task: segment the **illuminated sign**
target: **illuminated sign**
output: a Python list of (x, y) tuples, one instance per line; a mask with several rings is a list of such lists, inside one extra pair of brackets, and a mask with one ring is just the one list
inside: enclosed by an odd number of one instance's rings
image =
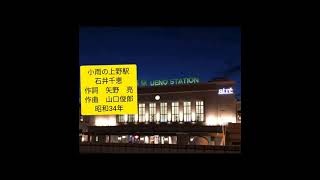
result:
[(190, 78), (180, 78), (176, 79), (160, 80), (153, 80), (149, 81), (145, 80), (140, 80), (142, 81), (138, 82), (139, 84), (139, 86), (159, 86), (176, 85), (191, 84), (195, 84), (200, 82), (199, 78), (193, 77)]
[(81, 98), (81, 115), (103, 115), (126, 114), (138, 114), (137, 85), (137, 66), (134, 64), (129, 64), (127, 65), (103, 65), (81, 66), (80, 69), (80, 76)]
[(219, 89), (219, 90), (218, 94), (221, 95), (229, 94), (233, 94), (233, 90), (231, 86), (230, 88), (226, 89), (227, 88)]

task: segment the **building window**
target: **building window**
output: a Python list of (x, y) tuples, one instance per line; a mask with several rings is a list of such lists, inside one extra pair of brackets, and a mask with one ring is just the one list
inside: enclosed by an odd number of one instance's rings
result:
[(191, 102), (184, 102), (184, 109), (183, 114), (184, 118), (184, 122), (190, 122), (191, 120)]
[(135, 116), (134, 114), (129, 114), (128, 117), (128, 121), (129, 123), (134, 122)]
[(145, 122), (145, 104), (139, 104), (139, 122)]
[(82, 135), (82, 142), (87, 142), (88, 140), (88, 135)]
[(96, 142), (98, 142), (98, 136), (96, 136)]
[(154, 141), (154, 136), (150, 136), (149, 140), (149, 144), (155, 144)]
[(177, 136), (169, 136), (169, 144), (177, 144)]
[(160, 139), (159, 135), (155, 135), (154, 138), (154, 144), (160, 144)]
[(196, 101), (196, 110), (195, 117), (195, 121), (198, 121), (203, 122), (204, 120), (204, 102), (202, 101)]
[(168, 118), (167, 109), (167, 103), (160, 103), (160, 122), (167, 122)]
[(150, 103), (149, 106), (149, 117), (150, 115), (149, 120), (151, 122), (155, 122), (156, 120), (156, 103)]
[(161, 144), (170, 144), (169, 141), (169, 136), (161, 136)]
[(147, 136), (145, 136), (145, 143), (148, 144), (149, 144), (149, 137)]
[(110, 135), (110, 141), (108, 142), (113, 143), (119, 143), (118, 138), (120, 136), (114, 135)]
[(117, 123), (124, 123), (125, 121), (124, 115), (116, 115), (116, 119)]
[(172, 115), (171, 120), (174, 122), (178, 122), (179, 120), (179, 102), (172, 102), (172, 112), (171, 110)]
[(237, 117), (238, 121), (241, 121), (241, 112), (239, 110), (237, 113)]

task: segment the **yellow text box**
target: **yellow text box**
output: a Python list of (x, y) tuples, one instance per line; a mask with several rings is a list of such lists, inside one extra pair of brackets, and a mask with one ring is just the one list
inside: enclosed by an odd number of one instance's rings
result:
[(137, 83), (137, 66), (134, 64), (128, 64), (126, 65), (90, 65), (80, 66), (80, 75), (81, 97), (81, 115), (103, 115), (126, 114), (138, 114)]

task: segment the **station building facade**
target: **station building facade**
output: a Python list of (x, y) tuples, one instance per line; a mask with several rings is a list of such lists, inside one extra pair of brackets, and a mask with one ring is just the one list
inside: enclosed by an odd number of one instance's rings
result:
[(239, 119), (239, 104), (235, 97), (234, 90), (235, 82), (230, 80), (217, 80), (206, 83), (144, 87), (138, 87), (138, 114), (116, 115), (94, 116), (80, 116), (80, 143), (127, 143), (150, 144), (182, 144), (205, 145), (224, 145), (231, 144), (227, 142), (227, 137), (228, 127), (233, 127), (241, 122)]

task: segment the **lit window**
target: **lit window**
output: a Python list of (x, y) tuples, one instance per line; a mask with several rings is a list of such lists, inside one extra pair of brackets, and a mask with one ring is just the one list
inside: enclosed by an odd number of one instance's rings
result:
[(167, 103), (163, 102), (165, 103), (160, 103), (160, 122), (167, 122), (168, 118), (167, 109)]
[(149, 106), (149, 115), (150, 117), (149, 118), (150, 122), (155, 122), (156, 120), (156, 103), (150, 103)]
[(84, 135), (84, 133), (81, 138), (82, 143), (83, 142), (87, 142), (88, 140), (88, 135)]
[(238, 122), (239, 121), (241, 121), (241, 114), (238, 110), (237, 115)]
[(145, 104), (139, 104), (139, 122), (145, 122)]
[(144, 136), (141, 136), (140, 139), (140, 141), (144, 142)]
[(184, 118), (184, 122), (190, 122), (191, 120), (191, 102), (184, 102), (184, 109), (183, 114)]
[(149, 137), (147, 136), (145, 136), (145, 143), (149, 144)]
[(155, 135), (154, 138), (154, 144), (160, 144), (160, 139), (159, 135)]
[(96, 142), (98, 142), (98, 136), (96, 136)]
[(169, 136), (169, 144), (177, 144), (177, 136)]
[(134, 114), (129, 114), (128, 117), (128, 122), (134, 122), (135, 116)]
[(168, 136), (161, 136), (161, 144), (169, 144), (169, 140)]
[(155, 137), (154, 136), (150, 136), (149, 141), (150, 139), (149, 143), (150, 141), (150, 144), (155, 144)]
[(116, 118), (117, 123), (124, 123), (125, 122), (124, 115), (117, 115)]
[(179, 120), (179, 102), (172, 102), (172, 109), (171, 114), (172, 112), (172, 116), (171, 120), (174, 122), (180, 121)]
[(196, 101), (196, 108), (195, 121), (198, 121), (203, 122), (204, 120), (204, 102), (202, 101)]

